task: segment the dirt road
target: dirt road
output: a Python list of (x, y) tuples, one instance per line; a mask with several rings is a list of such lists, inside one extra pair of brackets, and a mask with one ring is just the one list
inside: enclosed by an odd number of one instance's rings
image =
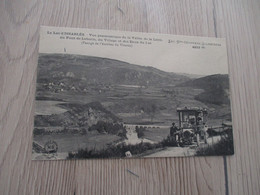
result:
[(193, 149), (189, 147), (167, 147), (166, 149), (144, 157), (170, 157), (187, 156), (193, 156), (195, 153), (195, 149)]
[[(197, 145), (196, 144), (194, 145), (183, 147), (167, 147), (167, 148), (163, 150), (149, 155), (144, 157), (170, 157), (187, 156), (194, 156), (196, 152)], [(201, 143), (201, 146), (205, 145), (205, 146), (214, 144), (220, 141), (221, 139), (221, 137), (219, 136), (213, 136), (215, 137), (208, 138), (207, 141), (208, 144)]]

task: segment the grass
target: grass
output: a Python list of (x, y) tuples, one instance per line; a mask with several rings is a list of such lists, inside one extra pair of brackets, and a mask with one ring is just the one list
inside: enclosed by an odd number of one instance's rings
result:
[(162, 127), (158, 128), (147, 128), (142, 132), (144, 133), (143, 138), (145, 138), (151, 140), (155, 142), (159, 142), (166, 138), (168, 136), (170, 132), (170, 128), (167, 127), (163, 128), (165, 127)]
[(112, 145), (106, 148), (99, 150), (84, 148), (86, 149), (79, 149), (78, 152), (74, 153), (73, 152), (69, 152), (68, 157), (68, 159), (93, 158), (123, 158), (127, 155), (124, 154), (128, 151), (130, 151), (134, 158), (135, 157), (140, 157), (145, 155), (149, 153), (150, 154), (155, 152), (168, 146), (177, 146), (177, 142), (175, 140), (171, 139), (169, 137), (156, 144), (146, 143), (142, 143), (144, 142), (134, 145), (128, 145), (124, 144)]
[(57, 105), (65, 102), (60, 101), (40, 100), (42, 101), (37, 100), (36, 102), (36, 106), (35, 111), (37, 114), (38, 115), (44, 115), (59, 114), (63, 113), (67, 111), (67, 109), (62, 108)]
[(204, 147), (203, 146), (198, 148), (196, 152), (196, 155), (199, 156), (203, 156), (220, 155), (233, 155), (234, 153), (233, 137), (228, 135), (229, 136), (223, 136), (221, 140), (218, 143)]
[(94, 150), (99, 150), (105, 148), (110, 144), (114, 142), (117, 142), (123, 139), (119, 137), (119, 136), (107, 134), (101, 134), (95, 131), (92, 132), (85, 135), (79, 134), (69, 134), (71, 133), (64, 134), (60, 134), (40, 135), (34, 135), (34, 140), (43, 146), (47, 141), (51, 140), (55, 141), (58, 145), (58, 152), (76, 152), (81, 148), (87, 148), (91, 150), (96, 149)]
[(101, 150), (97, 150), (81, 149), (76, 153), (69, 153), (68, 156), (69, 159), (76, 158), (121, 158), (125, 157), (125, 152), (130, 151), (132, 155), (136, 155), (144, 152), (148, 150), (152, 150), (158, 148), (158, 145), (147, 143), (139, 143), (141, 144), (133, 145), (128, 145), (122, 144), (114, 146), (111, 146), (107, 148)]

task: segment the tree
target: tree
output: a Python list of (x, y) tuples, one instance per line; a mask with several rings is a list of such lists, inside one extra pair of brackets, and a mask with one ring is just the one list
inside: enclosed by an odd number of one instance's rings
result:
[(155, 116), (157, 109), (157, 108), (156, 104), (152, 104), (150, 108), (148, 109), (148, 113), (151, 118), (151, 121), (152, 123)]

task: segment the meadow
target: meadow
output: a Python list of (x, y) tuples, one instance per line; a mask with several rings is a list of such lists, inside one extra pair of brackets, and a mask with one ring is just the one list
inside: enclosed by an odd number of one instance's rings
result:
[(73, 134), (69, 133), (42, 135), (34, 135), (34, 141), (35, 141), (43, 146), (44, 146), (44, 144), (50, 140), (55, 141), (58, 145), (58, 152), (62, 153), (63, 152), (74, 152), (80, 150), (78, 149), (87, 148), (93, 150), (99, 150), (107, 147), (111, 143), (120, 141), (122, 138), (118, 136), (109, 134), (101, 134), (97, 132), (91, 132), (89, 133), (84, 135), (80, 134)]

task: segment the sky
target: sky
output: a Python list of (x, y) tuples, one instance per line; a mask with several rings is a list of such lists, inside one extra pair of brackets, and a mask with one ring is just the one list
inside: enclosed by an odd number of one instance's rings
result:
[[(42, 27), (41, 30), (39, 52), (42, 53), (65, 53), (101, 57), (116, 59), (138, 65), (151, 66), (167, 72), (194, 74), (200, 75), (223, 74), (227, 74), (228, 72), (226, 46), (225, 39), (202, 37), (195, 37), (160, 34), (114, 31), (86, 29), (47, 27)], [(62, 32), (84, 34), (84, 36), (73, 36), (75, 35), (64, 36), (65, 39), (60, 39), (60, 35)], [(121, 37), (130, 37), (130, 39), (116, 38), (108, 38), (112, 36)], [(146, 38), (150, 44), (140, 44), (140, 38), (144, 43)], [(129, 41), (138, 41), (138, 43), (131, 44)], [(98, 37), (102, 37), (102, 41), (98, 41)], [(109, 41), (115, 41), (119, 46), (115, 46), (114, 42)], [(122, 43), (125, 39), (129, 43)], [(121, 39), (121, 43), (117, 42)], [(87, 41), (82, 40), (87, 38)], [(98, 45), (93, 44), (98, 42)]]

